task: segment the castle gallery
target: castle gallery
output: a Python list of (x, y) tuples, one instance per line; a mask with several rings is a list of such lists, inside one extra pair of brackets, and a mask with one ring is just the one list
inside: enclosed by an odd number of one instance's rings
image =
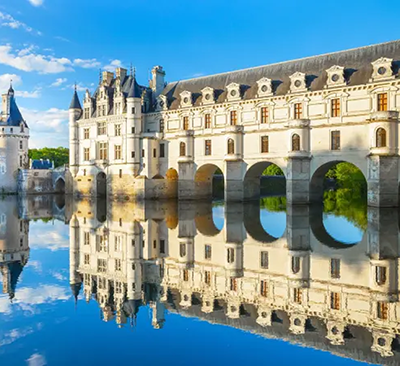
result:
[(368, 204), (381, 207), (398, 205), (400, 135), (398, 131), (400, 103), (400, 40), (385, 43), (339, 52), (170, 83), (165, 82), (165, 72), (161, 66), (153, 67), (149, 86), (140, 85), (132, 72), (119, 68), (113, 73), (105, 71), (94, 94), (87, 91), (82, 102), (75, 91), (70, 107), (70, 168), (74, 193), (81, 196), (102, 196), (148, 198), (206, 199), (212, 195), (212, 177), (218, 168), (223, 172), (225, 201), (240, 201), (259, 197), (261, 173), (272, 163), (283, 169), (286, 179), (287, 199), (289, 203), (306, 203), (322, 199), (324, 174), (339, 161), (347, 161), (358, 167), (365, 176), (368, 187)]

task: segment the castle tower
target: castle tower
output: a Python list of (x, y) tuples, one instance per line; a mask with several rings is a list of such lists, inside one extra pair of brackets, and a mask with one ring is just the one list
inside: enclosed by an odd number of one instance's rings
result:
[(12, 86), (10, 85), (8, 92), (2, 95), (2, 112), (0, 116), (0, 193), (17, 193), (18, 173), (18, 169), (27, 169), (29, 164), (28, 153), (28, 149), (29, 129), (16, 103)]
[(69, 109), (69, 147), (70, 151), (69, 158), (70, 171), (73, 176), (77, 176), (76, 175), (78, 171), (79, 161), (79, 134), (77, 121), (81, 116), (82, 112), (82, 108), (78, 97), (76, 87), (75, 89)]

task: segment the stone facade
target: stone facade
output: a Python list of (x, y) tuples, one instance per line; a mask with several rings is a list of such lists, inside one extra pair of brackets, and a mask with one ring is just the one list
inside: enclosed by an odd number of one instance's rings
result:
[[(400, 254), (398, 244), (398, 210), (369, 207), (367, 231), (360, 242), (346, 245), (336, 241), (328, 234), (322, 222), (323, 211), (311, 211), (308, 206), (288, 206), (286, 228), (281, 237), (275, 237), (266, 232), (261, 225), (259, 206), (249, 203), (245, 204), (225, 203), (224, 226), (218, 229), (213, 222), (212, 204), (183, 202), (108, 202), (97, 200), (93, 202), (83, 201), (75, 203), (70, 224), (70, 283), (76, 297), (82, 289), (87, 302), (94, 298), (99, 304), (105, 321), (115, 320), (119, 326), (133, 323), (140, 306), (149, 304), (153, 312), (153, 324), (157, 329), (165, 322), (164, 309), (215, 322), (235, 326), (269, 337), (276, 337), (341, 354), (377, 364), (398, 362), (400, 356), (393, 341), (398, 338), (400, 315), (398, 267)], [(396, 358), (383, 363), (383, 356)], [(353, 343), (358, 339), (360, 344)]]
[(398, 160), (400, 141), (398, 130), (400, 103), (399, 78), (400, 40), (387, 43), (255, 68), (164, 84), (165, 71), (159, 65), (152, 70), (152, 79), (148, 87), (137, 85), (136, 76), (119, 67), (114, 74), (106, 72), (93, 96), (87, 90), (82, 107), (76, 92), (70, 107), (70, 165), (74, 193), (82, 196), (108, 194), (114, 196), (154, 198), (204, 199), (210, 197), (212, 190), (212, 176), (218, 167), (223, 173), (225, 181), (225, 200), (240, 201), (259, 197), (260, 175), (269, 164), (277, 164), (283, 171), (287, 179), (287, 198), (290, 203), (307, 203), (321, 200), (324, 174), (337, 162), (346, 161), (352, 163), (362, 171), (368, 183), (368, 203), (374, 207), (398, 206), (399, 167)]

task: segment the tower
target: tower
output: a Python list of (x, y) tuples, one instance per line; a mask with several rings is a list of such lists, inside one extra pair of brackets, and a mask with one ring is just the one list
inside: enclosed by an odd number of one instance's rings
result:
[(15, 94), (11, 84), (8, 92), (2, 95), (2, 112), (0, 116), (0, 193), (17, 193), (18, 175), (19, 169), (27, 169), (29, 164), (28, 153), (28, 149), (29, 129), (15, 101)]
[(74, 176), (77, 174), (79, 165), (79, 136), (78, 125), (77, 121), (81, 116), (82, 112), (82, 108), (77, 93), (76, 86), (69, 109), (69, 135), (70, 133), (69, 142), (70, 153), (69, 156), (69, 162), (71, 174)]

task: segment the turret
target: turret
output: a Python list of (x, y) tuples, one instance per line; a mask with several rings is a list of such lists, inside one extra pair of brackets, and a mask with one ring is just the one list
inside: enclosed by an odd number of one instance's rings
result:
[(79, 158), (78, 149), (79, 144), (78, 127), (77, 121), (80, 117), (82, 113), (82, 108), (77, 93), (76, 86), (69, 109), (69, 130), (70, 138), (69, 136), (70, 144), (70, 148), (69, 161), (70, 169), (71, 173), (75, 176), (78, 171)]

